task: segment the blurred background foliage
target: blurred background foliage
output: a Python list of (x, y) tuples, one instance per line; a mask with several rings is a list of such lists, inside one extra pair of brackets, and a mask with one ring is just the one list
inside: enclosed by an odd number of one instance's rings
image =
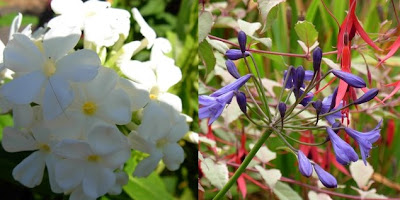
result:
[[(386, 101), (386, 105), (375, 109), (352, 110), (352, 128), (361, 131), (371, 130), (377, 124), (377, 120), (384, 119), (383, 123), (380, 140), (374, 144), (368, 161), (375, 171), (372, 179), (374, 182), (371, 187), (376, 189), (378, 193), (390, 197), (400, 197), (400, 120), (400, 91), (395, 96)], [(365, 65), (368, 65), (373, 75), (372, 85), (368, 85), (369, 88), (379, 88), (381, 100), (395, 88), (383, 86), (400, 80), (400, 55), (399, 51), (390, 59), (386, 63), (385, 67), (376, 68), (377, 57), (384, 57), (388, 52), (387, 48), (393, 43), (400, 33), (391, 1), (381, 0), (370, 0), (366, 1), (357, 1), (356, 14), (369, 36), (374, 40), (392, 30), (392, 35), (387, 40), (376, 44), (385, 51), (378, 52), (369, 47), (352, 50), (352, 72), (367, 80)], [(285, 53), (305, 54), (298, 42), (299, 38), (294, 28), (296, 22), (305, 20), (312, 23), (317, 31), (319, 45), (324, 52), (336, 51), (337, 36), (339, 28), (336, 22), (327, 12), (320, 0), (289, 0), (281, 3), (275, 7), (273, 18), (267, 25), (269, 27), (265, 33), (255, 35), (260, 38), (270, 38), (273, 44), (269, 49), (264, 45), (253, 40), (250, 48)], [(236, 20), (240, 19), (251, 23), (258, 22), (263, 22), (255, 0), (206, 0), (205, 5), (212, 14), (214, 23), (210, 35), (216, 36), (237, 43), (237, 33), (240, 29)], [(253, 53), (261, 75), (273, 81), (270, 86), (275, 94), (279, 93), (284, 70), (290, 65), (297, 66), (302, 65), (307, 70), (312, 70), (312, 61), (301, 58)], [(297, 161), (296, 157), (281, 148), (285, 144), (275, 136), (267, 140), (267, 147), (277, 153), (277, 159), (271, 161), (271, 167), (281, 170), (282, 176), (313, 185), (309, 179), (305, 178), (298, 172)], [(200, 87), (199, 94), (211, 94), (213, 88), (219, 89), (224, 81), (223, 74), (217, 73), (213, 67), (199, 66)], [(230, 124), (230, 131), (219, 127), (214, 133), (223, 140), (236, 144), (240, 139), (241, 127), (244, 123), (244, 119)], [(344, 174), (331, 165), (329, 170), (337, 179), (340, 184), (344, 184), (348, 187), (335, 189), (336, 192), (354, 195), (360, 195), (349, 186), (356, 186), (355, 181), (349, 176)], [(345, 17), (348, 9), (349, 0), (323, 0), (340, 24)], [(267, 192), (259, 187), (247, 182), (248, 199), (277, 199), (271, 192)], [(214, 64), (221, 69), (225, 68), (224, 63), (226, 58), (221, 54), (215, 53)], [(306, 197), (309, 189), (292, 184), (292, 188), (296, 190), (302, 197)], [(248, 73), (242, 59), (235, 62), (241, 74)], [(217, 194), (215, 189), (206, 188), (205, 199), (210, 199)], [(242, 199), (235, 185), (231, 190), (234, 199)], [(324, 97), (332, 93), (333, 88), (329, 88), (313, 100)], [(319, 142), (327, 135), (322, 132), (313, 132)], [(352, 44), (361, 44), (365, 42), (357, 35)], [(337, 63), (336, 58), (337, 54), (323, 56)], [(200, 151), (207, 152), (212, 155), (206, 145), (200, 145)], [(328, 71), (329, 67), (324, 61), (321, 67), (323, 72)], [(234, 147), (223, 154), (227, 155), (236, 152)], [(396, 0), (395, 5), (398, 12), (400, 9), (400, 2)], [(299, 139), (300, 134), (294, 133), (293, 137)], [(206, 129), (202, 129), (202, 134), (207, 134)], [(236, 168), (230, 167), (230, 173)], [(218, 143), (219, 148), (224, 143)], [(322, 82), (321, 86), (324, 86), (326, 82)], [(254, 142), (253, 138), (247, 140)], [(334, 199), (341, 198), (330, 196)], [(200, 13), (202, 8), (198, 8)], [(220, 125), (225, 128), (224, 124)]]
[[(188, 0), (137, 0), (133, 1), (127, 0), (111, 0), (112, 7), (125, 9), (130, 12), (133, 7), (137, 7), (147, 22), (156, 32), (158, 37), (166, 37), (171, 43), (173, 48), (169, 56), (173, 58), (182, 71), (183, 77), (181, 81), (169, 90), (181, 97), (183, 104), (183, 112), (192, 118), (194, 123), (190, 123), (190, 130), (197, 132), (198, 126), (198, 108), (197, 99), (198, 79), (197, 66), (199, 62), (197, 55), (197, 13), (198, 5), (196, 1)], [(185, 153), (185, 161), (177, 171), (168, 171), (162, 165), (147, 178), (135, 178), (131, 176), (129, 182), (124, 188), (122, 194), (117, 196), (107, 195), (101, 198), (102, 200), (113, 199), (147, 199), (151, 200), (158, 199), (197, 199), (197, 145), (182, 139), (179, 143), (183, 146)], [(51, 193), (46, 172), (40, 186), (30, 189), (15, 181), (12, 176), (12, 169), (32, 152), (12, 153), (5, 152), (0, 144), (0, 193), (3, 199), (19, 199), (23, 200), (36, 199), (69, 199), (66, 195)], [(0, 0), (0, 37), (4, 44), (8, 39), (8, 32), (12, 21), (19, 11), (23, 14), (22, 27), (32, 23), (35, 28), (45, 23), (54, 15), (49, 6), (51, 0)], [(131, 30), (125, 43), (134, 40), (139, 40), (143, 38), (135, 21), (131, 17)], [(136, 151), (125, 167), (125, 171), (132, 175), (134, 168), (144, 155)], [(0, 115), (0, 140), (2, 135), (2, 131), (5, 126), (12, 126), (12, 115)], [(145, 60), (149, 58), (149, 51), (143, 50), (132, 58), (138, 60)]]

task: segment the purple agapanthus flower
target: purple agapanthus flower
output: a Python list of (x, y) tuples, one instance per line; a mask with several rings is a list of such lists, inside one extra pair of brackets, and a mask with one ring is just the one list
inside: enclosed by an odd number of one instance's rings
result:
[[(304, 99), (301, 99), (303, 100), (299, 103), (304, 106), (305, 106), (311, 101), (313, 97), (313, 93), (311, 92), (307, 93), (307, 94)], [(299, 97), (305, 92), (302, 90), (300, 90)]]
[(230, 103), (232, 99), (235, 94), (242, 94), (238, 90), (249, 80), (252, 75), (250, 73), (239, 78), (235, 81), (221, 88), (210, 95), (211, 96), (203, 95), (199, 96), (199, 104), (201, 107), (199, 110), (199, 118), (202, 119), (206, 118), (210, 118), (208, 125), (212, 124), (219, 116), (220, 116), (226, 105)]
[(373, 130), (366, 132), (361, 132), (354, 130), (350, 128), (345, 128), (346, 133), (356, 141), (359, 145), (361, 155), (365, 165), (367, 165), (366, 162), (366, 158), (369, 157), (369, 153), (372, 148), (372, 143), (376, 142), (380, 137), (380, 127), (382, 123), (382, 119), (378, 124)]
[(251, 54), (247, 51), (246, 50), (243, 54), (241, 51), (242, 50), (234, 49), (230, 49), (226, 51), (225, 55), (228, 59), (233, 60), (237, 60), (248, 56)]
[(231, 104), (230, 103), (234, 95), (234, 91), (233, 90), (228, 92), (217, 97), (213, 97), (205, 95), (203, 95), (199, 96), (199, 105), (203, 106), (199, 109), (199, 118), (202, 119), (206, 118), (210, 118), (208, 125), (212, 124), (221, 114), (227, 104)]
[(319, 179), (325, 187), (330, 188), (336, 188), (337, 186), (337, 180), (331, 174), (327, 172), (318, 165), (313, 163), (315, 171), (317, 174)]
[(309, 177), (311, 176), (313, 171), (311, 163), (309, 160), (301, 150), (299, 150), (298, 153), (298, 158), (299, 170), (301, 174), (307, 177)]
[(239, 78), (234, 82), (227, 85), (221, 88), (210, 95), (211, 97), (215, 97), (219, 96), (228, 92), (237, 90), (241, 87), (249, 80), (252, 75), (250, 73)]
[(346, 165), (350, 163), (350, 161), (353, 161), (354, 162), (358, 160), (358, 156), (354, 149), (347, 143), (340, 138), (330, 127), (327, 127), (326, 129), (335, 152), (336, 158), (337, 161), (343, 165)]
[[(322, 108), (320, 114), (323, 114), (328, 113), (331, 107), (332, 102), (333, 94), (326, 97), (324, 98), (322, 102)], [(331, 125), (335, 123), (336, 119), (338, 119), (342, 118), (342, 116), (341, 112), (336, 112), (336, 113), (325, 116), (325, 118)], [(342, 108), (342, 103), (340, 103), (338, 107), (335, 109), (331, 110), (331, 112)]]

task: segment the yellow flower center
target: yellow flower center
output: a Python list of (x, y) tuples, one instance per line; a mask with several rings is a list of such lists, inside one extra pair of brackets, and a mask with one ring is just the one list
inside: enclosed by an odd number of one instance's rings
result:
[(51, 149), (50, 148), (47, 144), (39, 144), (39, 149), (46, 152), (50, 152)]
[(155, 86), (151, 88), (149, 96), (151, 100), (152, 99), (153, 100), (158, 99), (159, 92), (160, 92), (158, 87), (156, 86)]
[(43, 70), (45, 75), (48, 77), (52, 76), (56, 71), (56, 67), (55, 62), (51, 59), (50, 58), (46, 60), (44, 64)]
[(88, 115), (92, 115), (96, 112), (97, 108), (97, 106), (94, 102), (88, 101), (87, 103), (86, 101), (82, 107), (82, 110), (84, 114)]
[(38, 48), (41, 53), (44, 53), (43, 42), (40, 40), (35, 40), (34, 43)]
[(157, 148), (161, 148), (165, 146), (168, 142), (168, 140), (166, 139), (161, 139), (157, 141), (156, 146)]
[(101, 158), (97, 155), (89, 155), (87, 158), (88, 161), (93, 162), (98, 162), (100, 159)]

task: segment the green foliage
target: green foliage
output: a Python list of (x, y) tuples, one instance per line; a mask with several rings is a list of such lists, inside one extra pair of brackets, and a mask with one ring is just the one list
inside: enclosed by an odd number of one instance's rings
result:
[(294, 27), (294, 28), (297, 34), (301, 41), (303, 41), (307, 46), (308, 47), (312, 46), (317, 40), (318, 38), (318, 33), (315, 28), (315, 26), (311, 23), (307, 21), (298, 21)]

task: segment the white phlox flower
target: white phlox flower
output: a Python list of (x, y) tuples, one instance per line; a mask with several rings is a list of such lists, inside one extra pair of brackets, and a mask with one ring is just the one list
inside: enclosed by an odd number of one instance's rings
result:
[(65, 111), (65, 115), (71, 120), (76, 122), (77, 126), (82, 126), (83, 131), (87, 130), (95, 123), (100, 120), (111, 125), (119, 124), (120, 125), (126, 124), (131, 121), (131, 101), (127, 93), (122, 88), (115, 88), (119, 80), (119, 77), (115, 71), (109, 68), (101, 67), (96, 77), (91, 81), (84, 83), (76, 83), (71, 85), (75, 94), (75, 98), (69, 107)]
[(156, 38), (156, 34), (154, 30), (149, 26), (142, 16), (137, 8), (132, 8), (133, 17), (136, 21), (140, 27), (140, 33), (145, 37), (148, 49), (151, 48)]
[(67, 55), (68, 52), (72, 50), (77, 43), (80, 37), (80, 31), (76, 29), (74, 34), (55, 29), (51, 29), (44, 36), (43, 42), (33, 43), (27, 36), (17, 33), (13, 35), (14, 38), (6, 45), (4, 52), (4, 62), (6, 67), (15, 72), (17, 76), (13, 80), (6, 84), (1, 88), (0, 93), (9, 101), (14, 104), (28, 104), (34, 101), (43, 106), (43, 112), (45, 119), (53, 119), (62, 113), (69, 105), (72, 102), (74, 95), (70, 86), (70, 82), (85, 82), (93, 79), (97, 74), (100, 63), (99, 58), (95, 52), (88, 50), (79, 50)]
[(161, 102), (151, 102), (144, 108), (142, 122), (137, 131), (132, 131), (128, 137), (132, 148), (149, 154), (150, 156), (141, 161), (137, 166), (134, 172), (134, 176), (142, 177), (147, 176), (156, 168), (161, 158), (169, 170), (177, 170), (184, 159), (184, 153), (182, 147), (177, 144), (177, 141), (187, 133), (189, 129), (184, 116), (182, 115), (169, 105)]
[(82, 190), (85, 195), (91, 198), (97, 198), (105, 194), (115, 185), (117, 178), (113, 170), (117, 169), (127, 161), (130, 157), (130, 149), (126, 137), (114, 126), (97, 126), (92, 129), (88, 135), (88, 141), (83, 141), (79, 140), (65, 139), (56, 145), (54, 153), (62, 158), (64, 158), (55, 164), (55, 174), (56, 180), (60, 187), (65, 191), (72, 191), (81, 185)]
[(122, 9), (110, 8), (110, 3), (108, 2), (94, 0), (90, 0), (83, 3), (81, 0), (52, 0), (51, 5), (52, 9), (55, 13), (60, 15), (52, 19), (49, 23), (49, 27), (53, 28), (54, 27), (62, 26), (77, 27), (84, 31), (84, 37), (85, 41), (92, 42), (98, 47), (104, 46), (108, 47), (113, 45), (118, 40), (121, 34), (125, 39), (128, 35), (130, 27), (130, 13), (127, 11)]
[(171, 105), (180, 112), (182, 111), (182, 104), (181, 99), (177, 96), (166, 91), (182, 79), (182, 73), (179, 67), (175, 66), (173, 60), (169, 58), (163, 58), (163, 62), (157, 62), (161, 60), (141, 62), (134, 60), (123, 62), (120, 66), (121, 71), (130, 79), (137, 83), (141, 84), (149, 91), (150, 95), (150, 99), (157, 101), (161, 101)]
[(52, 138), (51, 135), (50, 130), (42, 126), (38, 126), (31, 129), (31, 133), (26, 130), (21, 130), (11, 127), (4, 128), (3, 132), (2, 145), (5, 150), (9, 152), (35, 151), (27, 157), (13, 169), (12, 174), (15, 180), (28, 187), (32, 188), (40, 184), (43, 178), (44, 169), (46, 165), (50, 182), (51, 190), (57, 194), (63, 191), (55, 181), (54, 166), (59, 160), (53, 153), (53, 149), (57, 141)]

